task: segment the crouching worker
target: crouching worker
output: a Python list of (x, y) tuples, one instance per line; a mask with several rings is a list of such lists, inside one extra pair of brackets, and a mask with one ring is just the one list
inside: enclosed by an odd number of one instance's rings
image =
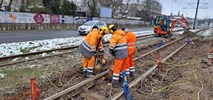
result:
[(128, 30), (128, 29), (124, 27), (124, 28), (121, 29), (126, 33), (127, 44), (128, 50), (128, 55), (127, 62), (128, 64), (126, 65), (128, 65), (126, 69), (126, 74), (132, 76), (134, 79), (135, 75), (135, 66), (133, 58), (135, 54), (136, 50), (136, 35), (132, 32)]
[(102, 37), (108, 32), (108, 28), (106, 27), (101, 27), (100, 31), (99, 31), (97, 26), (95, 26), (91, 29), (93, 30), (87, 35), (79, 46), (78, 50), (83, 56), (83, 69), (84, 77), (86, 78), (95, 76), (94, 75), (94, 68), (97, 52), (100, 52), (100, 54), (104, 54), (104, 50), (102, 42)]
[(126, 69), (125, 67), (125, 63), (124, 63), (126, 59), (128, 56), (127, 46), (126, 39), (124, 31), (120, 30), (117, 29), (114, 25), (110, 25), (109, 28), (109, 30), (112, 35), (111, 40), (110, 38), (110, 43), (109, 52), (113, 57), (114, 55), (114, 65), (112, 69), (113, 73), (112, 80), (112, 87), (116, 88), (118, 87), (119, 77), (120, 79), (120, 75), (123, 71), (124, 73)]

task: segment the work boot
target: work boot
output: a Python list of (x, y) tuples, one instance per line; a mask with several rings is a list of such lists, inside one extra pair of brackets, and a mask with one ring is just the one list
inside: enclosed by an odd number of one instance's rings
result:
[(83, 77), (86, 78), (87, 78), (87, 72), (85, 71), (83, 71)]
[(118, 86), (118, 80), (112, 80), (112, 86), (113, 88), (117, 88)]
[(87, 77), (86, 75), (87, 78), (92, 78), (94, 75), (91, 73), (87, 73)]

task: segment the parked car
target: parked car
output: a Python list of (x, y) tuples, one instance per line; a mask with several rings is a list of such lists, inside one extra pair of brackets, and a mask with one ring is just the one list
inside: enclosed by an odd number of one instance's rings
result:
[(103, 26), (107, 26), (105, 22), (103, 21), (89, 21), (87, 22), (82, 25), (78, 27), (79, 34), (82, 35), (87, 35), (92, 29), (92, 27), (96, 25), (96, 27), (97, 25), (99, 29)]

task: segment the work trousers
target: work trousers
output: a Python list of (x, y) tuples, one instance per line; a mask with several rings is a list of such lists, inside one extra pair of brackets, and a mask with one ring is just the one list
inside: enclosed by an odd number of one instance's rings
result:
[(95, 62), (95, 56), (92, 56), (91, 59), (86, 59), (88, 58), (83, 57), (83, 72), (87, 72), (91, 74), (93, 74)]
[(123, 58), (121, 59), (115, 59), (114, 61), (114, 65), (112, 69), (113, 71), (113, 75), (112, 79), (115, 80), (119, 80), (119, 78), (123, 71), (124, 73), (126, 70), (127, 64), (126, 66), (127, 58)]
[(128, 57), (126, 61), (127, 61), (126, 64), (127, 68), (126, 66), (126, 74), (129, 75), (130, 73), (134, 73), (135, 71), (135, 67), (133, 55), (135, 54), (131, 54), (129, 55), (128, 56)]

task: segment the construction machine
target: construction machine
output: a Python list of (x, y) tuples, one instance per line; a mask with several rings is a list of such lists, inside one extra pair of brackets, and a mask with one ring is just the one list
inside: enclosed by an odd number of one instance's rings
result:
[(162, 36), (167, 38), (172, 36), (172, 32), (176, 24), (181, 25), (184, 29), (184, 31), (188, 31), (190, 28), (190, 27), (186, 19), (183, 17), (173, 19), (169, 16), (157, 16), (155, 21), (154, 24), (154, 30), (155, 36), (160, 37)]

